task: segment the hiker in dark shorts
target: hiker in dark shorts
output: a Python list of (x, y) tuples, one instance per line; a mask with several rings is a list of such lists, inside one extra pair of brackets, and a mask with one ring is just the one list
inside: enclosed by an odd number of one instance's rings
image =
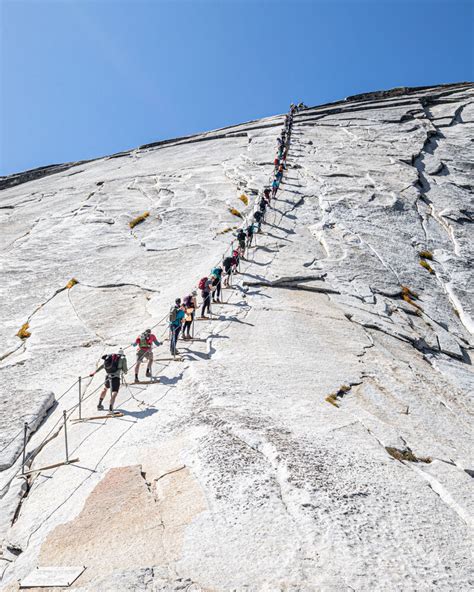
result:
[(230, 281), (232, 273), (233, 256), (229, 256), (223, 259), (223, 266), (225, 274), (224, 279), (224, 287), (229, 287), (230, 285)]
[(191, 339), (191, 329), (194, 318), (196, 307), (196, 303), (194, 295), (189, 295), (185, 297), (183, 302), (185, 315), (184, 320), (182, 336), (183, 339)]
[(113, 411), (114, 404), (120, 387), (122, 373), (128, 373), (127, 359), (121, 350), (118, 354), (111, 354), (102, 356), (103, 362), (90, 376), (92, 377), (100, 370), (105, 369), (106, 373), (106, 378), (103, 389), (99, 397), (98, 410), (104, 410), (103, 402), (109, 388), (111, 391), (111, 396), (109, 408), (109, 411)]
[(237, 240), (239, 244), (240, 254), (241, 258), (243, 259), (244, 257), (246, 245), (246, 234), (244, 230), (240, 228), (237, 234)]
[(263, 214), (260, 210), (256, 210), (258, 211), (254, 212), (253, 216), (257, 226), (257, 232), (260, 233), (261, 231), (261, 226), (263, 218)]

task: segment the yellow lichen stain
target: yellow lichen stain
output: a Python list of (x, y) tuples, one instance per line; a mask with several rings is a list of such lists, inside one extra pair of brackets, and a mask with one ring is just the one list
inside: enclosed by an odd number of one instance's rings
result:
[(66, 284), (66, 289), (70, 289), (74, 286), (79, 283), (77, 279), (73, 278)]
[(23, 324), (19, 330), (16, 335), (23, 340), (28, 338), (31, 336), (31, 332), (29, 330), (29, 323), (27, 322)]
[(230, 213), (235, 216), (242, 218), (242, 214), (237, 209), (232, 207), (233, 208), (229, 208)]
[(150, 212), (146, 211), (141, 215), (135, 218), (129, 222), (129, 227), (132, 229), (136, 226), (144, 221), (150, 214)]

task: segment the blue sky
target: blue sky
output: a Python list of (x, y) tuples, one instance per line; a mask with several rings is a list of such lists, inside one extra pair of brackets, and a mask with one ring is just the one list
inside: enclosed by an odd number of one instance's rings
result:
[(413, 86), (473, 80), (473, 0), (308, 0), (304, 1), (240, 0), (121, 0), (0, 0), (0, 75), (0, 175), (53, 163), (90, 158), (134, 147), (140, 144), (216, 128), (285, 111), (291, 100), (302, 100), (311, 105), (336, 100), (352, 94), (404, 85)]

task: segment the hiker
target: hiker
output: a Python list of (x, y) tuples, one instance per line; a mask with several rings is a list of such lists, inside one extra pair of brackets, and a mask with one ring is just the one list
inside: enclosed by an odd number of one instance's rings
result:
[(246, 231), (247, 235), (247, 248), (250, 248), (251, 244), (252, 246), (254, 232), (254, 228), (253, 224), (252, 224), (248, 226)]
[(184, 308), (179, 297), (175, 301), (175, 305), (171, 307), (169, 317), (170, 341), (170, 352), (173, 357), (178, 354), (177, 346), (176, 348), (181, 328), (181, 326), (185, 316)]
[(229, 287), (230, 285), (230, 281), (232, 273), (232, 270), (233, 258), (230, 256), (223, 258), (223, 266), (225, 274), (224, 279), (224, 287)]
[(220, 302), (221, 294), (221, 285), (222, 273), (223, 269), (219, 265), (211, 270), (211, 278), (212, 276), (211, 284), (214, 289), (212, 292), (212, 302)]
[(261, 231), (261, 226), (263, 217), (263, 213), (259, 210), (258, 210), (254, 212), (253, 216), (257, 225), (257, 232), (260, 233)]
[(137, 358), (135, 369), (135, 382), (139, 381), (138, 375), (141, 363), (146, 359), (148, 360), (146, 372), (146, 377), (151, 377), (152, 375), (153, 354), (152, 349), (153, 344), (157, 346), (161, 345), (154, 334), (152, 334), (151, 329), (146, 329), (135, 341), (132, 345), (136, 348), (138, 345)]
[(111, 391), (111, 396), (110, 400), (109, 411), (112, 412), (117, 395), (120, 387), (121, 379), (121, 374), (128, 372), (127, 360), (121, 349), (118, 354), (110, 354), (102, 356), (103, 363), (96, 370), (89, 375), (92, 377), (100, 370), (104, 369), (106, 373), (106, 377), (103, 390), (100, 394), (97, 409), (101, 411), (104, 410), (103, 402), (109, 388)]
[(237, 239), (241, 253), (241, 257), (244, 258), (245, 249), (246, 245), (246, 235), (245, 231), (242, 228), (238, 231), (237, 235)]
[(183, 339), (191, 339), (191, 330), (192, 324), (194, 320), (195, 311), (197, 307), (196, 294), (195, 289), (192, 294), (185, 297), (183, 301), (184, 311), (185, 314), (183, 328)]
[(280, 170), (275, 174), (275, 180), (278, 182), (280, 182), (283, 176), (283, 172), (284, 171)]
[(270, 204), (271, 197), (270, 188), (265, 188), (263, 192), (264, 199), (266, 200), (267, 204), (267, 205), (271, 205)]
[(259, 209), (262, 213), (263, 219), (264, 219), (266, 211), (267, 205), (267, 200), (262, 196), (259, 203)]
[(238, 250), (236, 250), (234, 249), (232, 253), (232, 273), (237, 274), (238, 272), (237, 268), (238, 268), (240, 262)]
[(274, 167), (275, 171), (276, 171), (280, 163), (280, 161), (278, 157), (275, 157), (274, 162)]
[(206, 276), (201, 279), (198, 284), (198, 287), (201, 291), (201, 297), (203, 298), (203, 302), (201, 310), (201, 319), (210, 318), (205, 315), (206, 311), (210, 314), (211, 292), (211, 283), (210, 279)]
[(279, 187), (279, 182), (275, 179), (272, 184), (272, 198), (275, 198), (277, 192)]

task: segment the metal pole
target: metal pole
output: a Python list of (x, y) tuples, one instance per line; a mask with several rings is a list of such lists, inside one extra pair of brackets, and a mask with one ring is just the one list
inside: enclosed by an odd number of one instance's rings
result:
[(68, 465), (69, 461), (68, 447), (67, 430), (67, 413), (65, 409), (63, 412), (64, 425), (65, 443), (66, 465), (67, 463)]
[(82, 387), (81, 382), (82, 384), (82, 379), (79, 375), (78, 381), (78, 385), (79, 403), (78, 407), (79, 415), (79, 419), (82, 419)]
[(24, 424), (24, 444), (23, 449), (22, 468), (22, 474), (26, 473), (25, 472), (26, 452), (27, 438), (28, 428), (28, 424), (26, 421)]

